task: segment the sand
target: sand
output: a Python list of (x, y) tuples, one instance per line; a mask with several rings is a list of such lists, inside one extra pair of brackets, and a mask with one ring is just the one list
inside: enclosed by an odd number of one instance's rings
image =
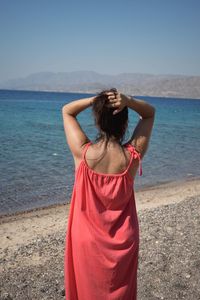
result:
[[(200, 264), (200, 227), (200, 207), (199, 203), (200, 197), (200, 179), (192, 179), (185, 181), (181, 181), (163, 184), (155, 187), (151, 187), (135, 192), (136, 203), (140, 225), (140, 251), (138, 277), (138, 300), (169, 299), (181, 299), (196, 300), (200, 291), (198, 283)], [(66, 204), (3, 217), (0, 219), (1, 249), (1, 299), (41, 299), (64, 299), (63, 259), (68, 217), (70, 204)]]

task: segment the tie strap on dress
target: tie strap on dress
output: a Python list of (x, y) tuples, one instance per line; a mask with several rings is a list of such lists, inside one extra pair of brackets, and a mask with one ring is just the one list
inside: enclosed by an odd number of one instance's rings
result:
[(141, 154), (137, 151), (136, 150), (134, 146), (131, 144), (129, 143), (124, 145), (129, 147), (128, 148), (131, 152), (133, 156), (134, 159), (137, 159), (138, 158), (139, 162), (139, 166), (138, 173), (139, 171), (139, 176), (142, 176), (143, 172), (142, 171), (142, 161)]

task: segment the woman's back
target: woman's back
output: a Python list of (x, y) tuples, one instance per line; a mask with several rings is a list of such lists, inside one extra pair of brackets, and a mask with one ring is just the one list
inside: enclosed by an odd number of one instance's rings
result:
[[(105, 145), (101, 143), (91, 143), (87, 150), (85, 156), (85, 160), (88, 167), (97, 173), (106, 174), (120, 174), (124, 172), (128, 167), (131, 160), (131, 156), (130, 147), (134, 150), (133, 146), (129, 144), (129, 151), (126, 144), (121, 146), (117, 143), (110, 143), (105, 149)], [(130, 166), (128, 171), (133, 178), (135, 177), (139, 164), (139, 159), (134, 159)]]

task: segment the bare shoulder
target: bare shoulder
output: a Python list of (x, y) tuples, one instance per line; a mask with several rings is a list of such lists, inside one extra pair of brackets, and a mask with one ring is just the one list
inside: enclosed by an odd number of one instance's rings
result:
[(75, 170), (76, 170), (83, 159), (84, 153), (86, 151), (86, 147), (89, 142), (90, 144), (90, 140), (88, 140), (88, 141), (81, 145), (77, 151), (79, 151), (79, 155), (75, 155), (72, 153), (75, 165)]

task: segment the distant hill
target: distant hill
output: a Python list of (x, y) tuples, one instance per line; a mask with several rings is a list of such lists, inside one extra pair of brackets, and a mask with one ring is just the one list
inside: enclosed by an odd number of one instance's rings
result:
[(94, 93), (96, 93), (103, 89), (108, 88), (115, 87), (122, 92), (133, 95), (150, 96), (185, 98), (196, 98), (200, 99), (200, 76), (170, 75), (160, 75), (133, 73), (123, 73), (116, 75), (99, 74), (99, 73), (91, 71), (77, 71), (73, 72), (61, 72), (57, 73), (51, 72), (45, 72), (35, 73), (23, 78), (11, 79), (4, 82), (0, 83), (0, 88), (3, 89), (28, 90), (39, 91), (52, 91)]

